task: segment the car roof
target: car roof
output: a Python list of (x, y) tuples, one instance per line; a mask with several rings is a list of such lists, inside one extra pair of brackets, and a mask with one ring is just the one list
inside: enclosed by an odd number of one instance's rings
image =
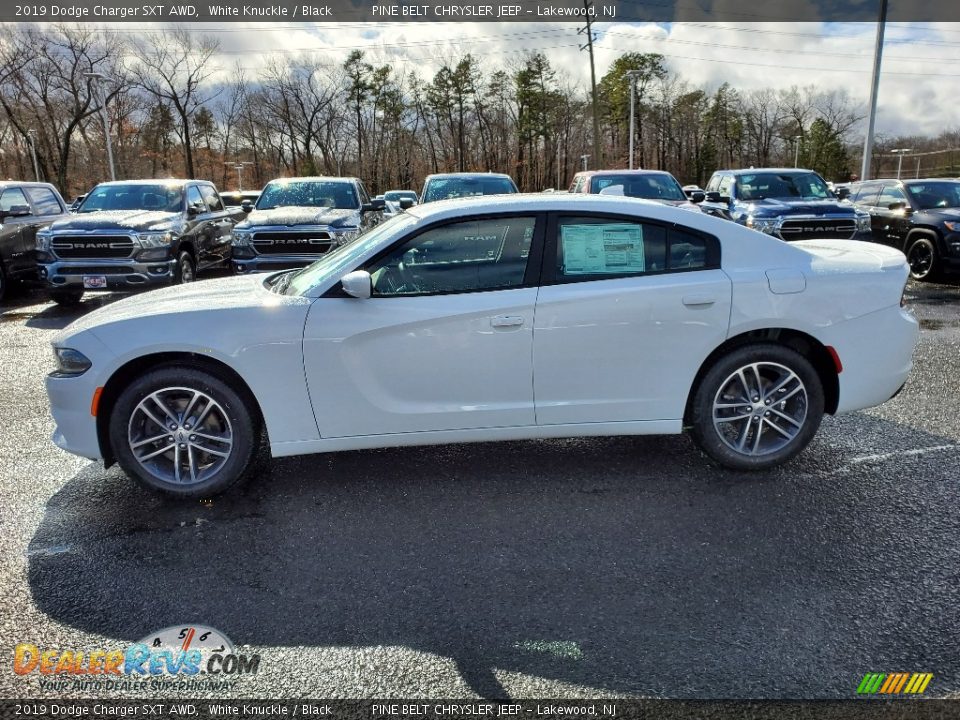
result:
[(670, 173), (664, 170), (642, 169), (624, 169), (620, 170), (614, 169), (607, 169), (603, 170), (595, 170), (581, 171), (579, 174), (602, 176), (607, 175), (649, 175), (653, 174), (664, 175), (669, 175)]
[(359, 181), (357, 177), (337, 176), (298, 176), (296, 177), (281, 177), (270, 180), (268, 184), (290, 182), (329, 182), (334, 181), (354, 183)]
[(801, 168), (763, 167), (765, 168), (746, 168), (731, 170), (722, 170), (716, 172), (723, 173), (730, 173), (735, 175), (763, 173), (816, 173), (813, 170)]
[(173, 178), (155, 178), (153, 179), (143, 179), (127, 180), (105, 181), (97, 184), (97, 187), (106, 186), (150, 185), (161, 185), (182, 186), (188, 183), (195, 182), (199, 183), (212, 184), (212, 181), (204, 180)]
[(512, 179), (510, 175), (502, 173), (482, 172), (453, 172), (451, 173), (436, 173), (427, 176), (427, 179), (446, 178), (473, 178), (488, 177)]
[(45, 187), (49, 188), (53, 186), (49, 183), (44, 182), (28, 181), (7, 180), (5, 181), (0, 181), (0, 190), (15, 186), (22, 187)]

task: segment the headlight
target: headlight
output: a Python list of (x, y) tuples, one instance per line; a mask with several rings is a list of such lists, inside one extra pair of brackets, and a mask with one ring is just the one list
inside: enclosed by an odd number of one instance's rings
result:
[(335, 241), (335, 245), (343, 245), (355, 239), (359, 234), (359, 228), (355, 227), (342, 227), (336, 229), (331, 232), (331, 236)]
[(36, 250), (41, 251), (49, 251), (52, 240), (52, 233), (48, 230), (41, 230), (36, 233), (35, 242)]
[(778, 218), (759, 218), (752, 216), (748, 216), (746, 224), (749, 227), (753, 229), (764, 233), (771, 234), (775, 232), (778, 222)]
[(51, 375), (63, 377), (80, 375), (90, 368), (92, 364), (88, 358), (78, 351), (70, 348), (55, 348), (54, 349), (57, 365), (56, 369)]
[(139, 233), (137, 237), (143, 248), (164, 248), (169, 246), (172, 241), (173, 237), (172, 233), (168, 232), (147, 232)]
[(869, 214), (857, 214), (855, 219), (856, 221), (856, 227), (858, 231), (871, 231), (871, 218)]
[(948, 222), (944, 222), (945, 227), (952, 232), (956, 232), (960, 231), (960, 222), (950, 221), (946, 221)]
[(232, 246), (237, 247), (248, 246), (252, 244), (252, 232), (247, 230), (234, 230), (233, 234), (233, 238), (231, 242)]

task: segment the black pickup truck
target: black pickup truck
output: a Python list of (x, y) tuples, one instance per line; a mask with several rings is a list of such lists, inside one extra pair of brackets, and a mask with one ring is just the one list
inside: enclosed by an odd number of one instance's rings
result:
[(241, 208), (249, 215), (235, 227), (232, 254), (232, 265), (235, 273), (242, 274), (301, 267), (311, 263), (335, 247), (349, 242), (382, 220), (385, 201), (371, 200), (363, 184), (357, 177), (299, 177), (275, 179), (264, 187), (255, 205), (245, 201)]
[(194, 281), (198, 271), (229, 264), (233, 227), (243, 212), (226, 210), (213, 183), (197, 180), (138, 180), (101, 183), (90, 191), (74, 214), (37, 233), (36, 247), (40, 278), (45, 281), (52, 299), (60, 304), (74, 304), (89, 290), (124, 290)]
[(700, 211), (728, 219), (787, 241), (814, 239), (870, 239), (870, 216), (847, 201), (839, 199), (829, 188), (821, 176), (810, 170), (791, 168), (738, 169), (715, 172), (706, 187), (706, 201), (700, 204)]
[(0, 182), (0, 302), (4, 299), (9, 286), (13, 282), (36, 279), (37, 269), (35, 254), (35, 238), (38, 230), (68, 214), (66, 204), (56, 188), (46, 183), (16, 182)]

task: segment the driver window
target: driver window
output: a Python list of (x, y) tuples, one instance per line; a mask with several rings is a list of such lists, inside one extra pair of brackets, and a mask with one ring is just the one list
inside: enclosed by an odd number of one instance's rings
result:
[(25, 206), (30, 207), (26, 197), (21, 189), (17, 188), (11, 188), (4, 191), (0, 196), (0, 211), (9, 212), (13, 207), (20, 206)]
[(368, 268), (373, 280), (373, 296), (378, 297), (440, 294), (505, 289), (519, 287), (523, 284), (535, 229), (535, 217), (516, 217), (479, 220), (455, 223), (428, 230), (396, 248)]
[(907, 199), (902, 190), (898, 186), (888, 185), (882, 189), (878, 203), (883, 208), (887, 208), (890, 204), (902, 202), (906, 203)]
[(733, 176), (723, 176), (719, 183), (718, 190), (721, 196), (728, 197), (732, 197)]
[(186, 198), (188, 207), (195, 205), (200, 205), (205, 211), (206, 206), (198, 189), (195, 185), (188, 188)]

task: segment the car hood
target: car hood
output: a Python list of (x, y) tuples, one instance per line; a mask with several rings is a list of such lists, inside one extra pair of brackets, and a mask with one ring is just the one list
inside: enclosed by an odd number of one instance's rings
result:
[(847, 202), (835, 200), (795, 200), (787, 199), (770, 198), (758, 201), (740, 201), (745, 205), (750, 205), (755, 216), (790, 214), (813, 216), (819, 216), (836, 214), (849, 215), (855, 215), (855, 209), (853, 205)]
[(277, 295), (264, 286), (265, 274), (207, 280), (164, 288), (129, 296), (93, 311), (70, 324), (54, 340), (55, 344), (73, 335), (86, 330), (96, 331), (100, 327), (128, 321), (140, 321), (144, 318), (168, 315), (188, 321), (191, 313), (203, 313), (210, 314), (221, 310), (232, 311), (262, 307), (273, 307), (286, 304), (309, 304), (310, 300), (294, 296)]
[(50, 227), (53, 230), (78, 230), (117, 229), (129, 231), (142, 231), (161, 224), (179, 220), (182, 216), (178, 213), (144, 210), (120, 210), (116, 211), (103, 211), (71, 215), (69, 218), (54, 222)]
[(937, 219), (949, 221), (955, 221), (960, 219), (960, 208), (935, 208), (919, 211), (918, 214), (924, 214)]
[(349, 226), (359, 223), (359, 209), (340, 209), (329, 207), (314, 207), (284, 206), (275, 208), (251, 211), (240, 225), (241, 229), (246, 226), (279, 225), (285, 225), (289, 226), (302, 225)]

